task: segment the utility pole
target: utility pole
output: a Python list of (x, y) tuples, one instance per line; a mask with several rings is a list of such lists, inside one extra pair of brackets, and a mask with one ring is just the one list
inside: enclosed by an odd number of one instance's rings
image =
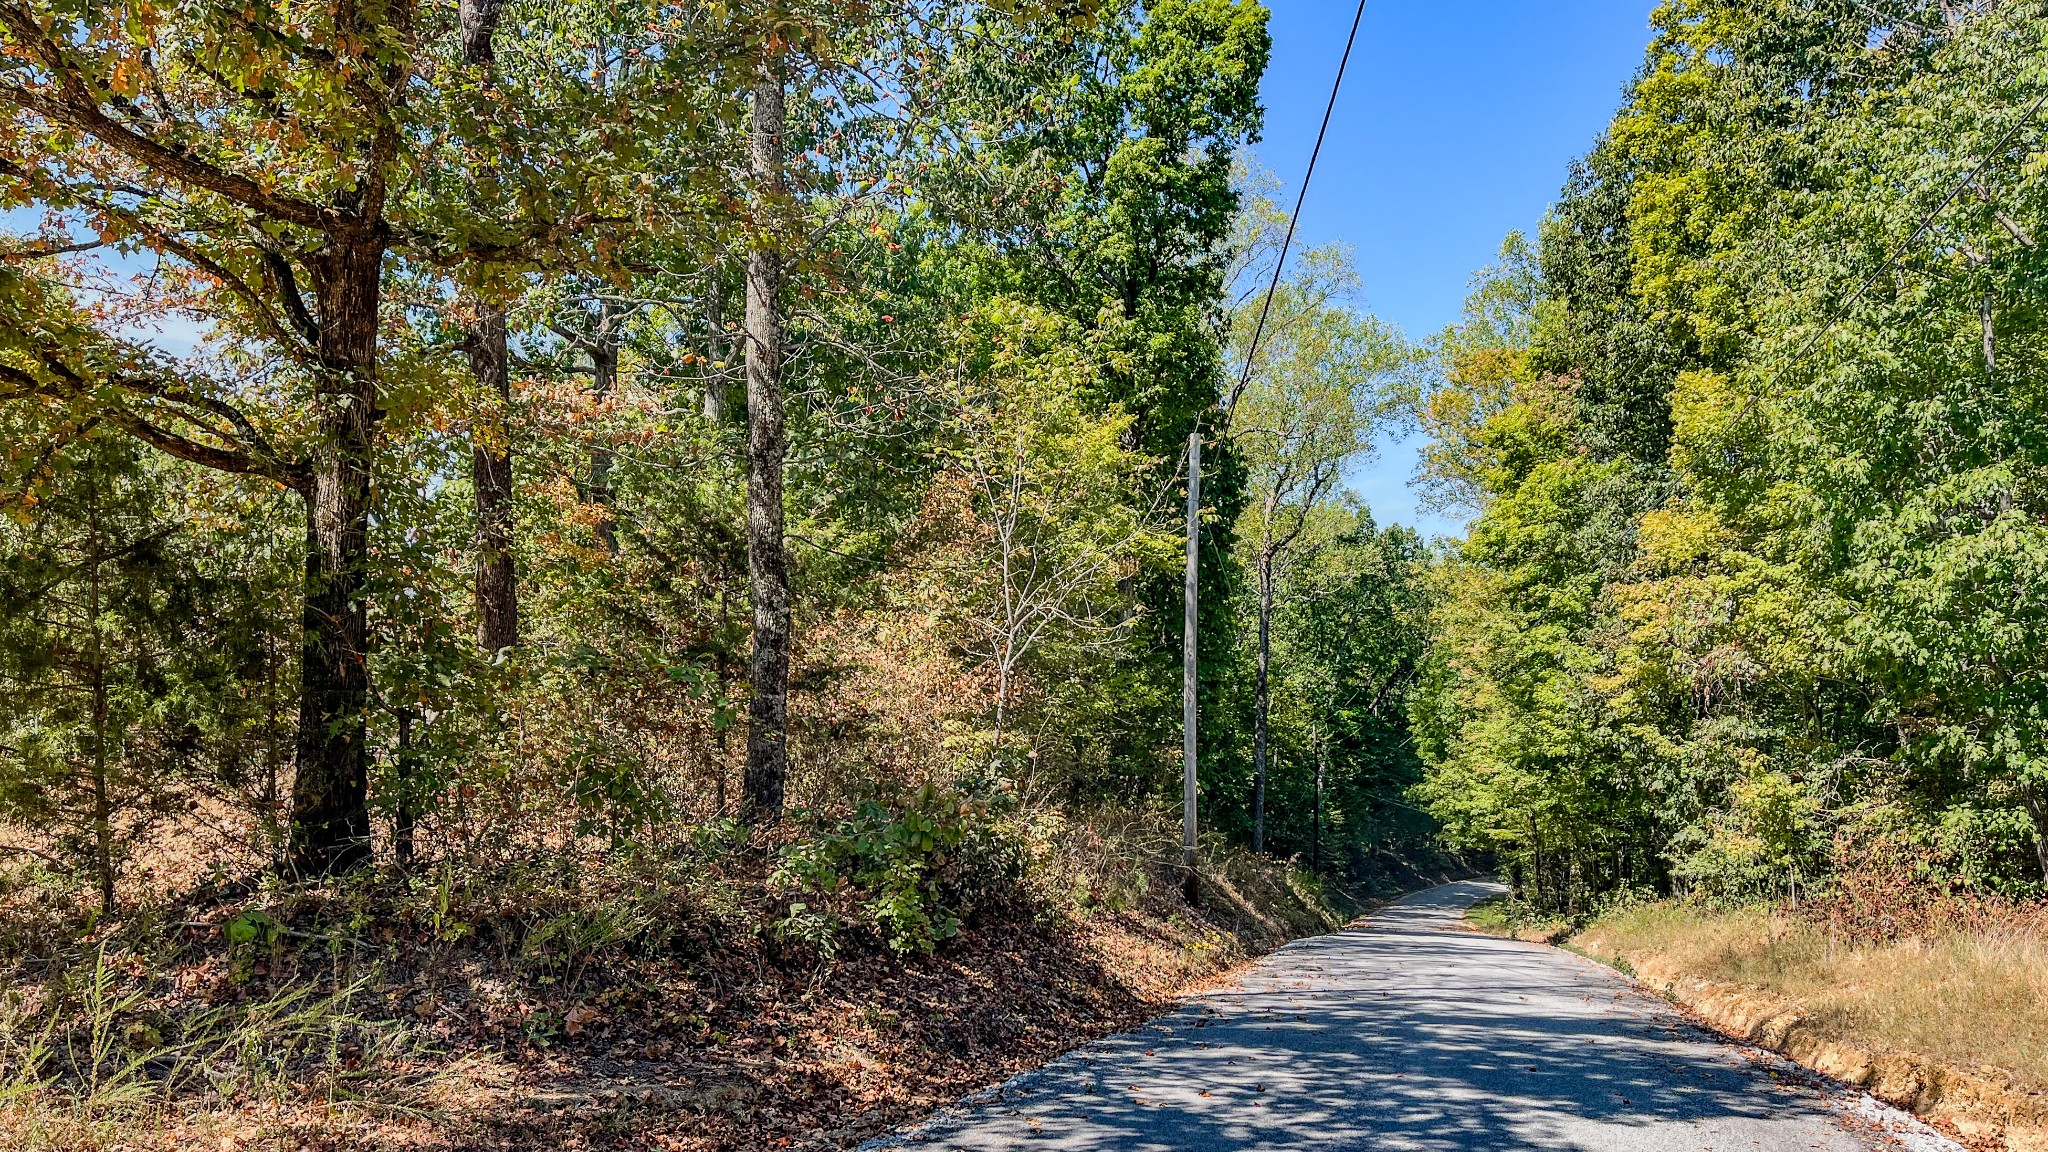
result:
[(1311, 843), (1311, 870), (1320, 874), (1322, 859), (1320, 838), (1322, 829), (1325, 769), (1327, 754), (1327, 735), (1319, 726), (1317, 734), (1313, 741), (1315, 752), (1314, 787), (1314, 802)]
[(1197, 814), (1197, 637), (1201, 433), (1198, 429), (1189, 436), (1184, 611), (1183, 699), (1184, 723), (1184, 779), (1183, 858), (1188, 896), (1192, 902), (1196, 892), (1195, 861)]

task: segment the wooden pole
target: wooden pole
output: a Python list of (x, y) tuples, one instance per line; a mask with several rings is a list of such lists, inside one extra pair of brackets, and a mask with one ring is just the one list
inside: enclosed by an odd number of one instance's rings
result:
[(1201, 434), (1198, 430), (1189, 437), (1186, 524), (1186, 551), (1184, 607), (1183, 701), (1184, 723), (1184, 770), (1183, 855), (1187, 887), (1191, 900), (1195, 892), (1195, 856), (1197, 825), (1197, 666), (1198, 584)]
[(1323, 803), (1325, 768), (1327, 748), (1327, 735), (1319, 732), (1315, 742), (1314, 797), (1311, 849), (1311, 870), (1320, 873), (1322, 860), (1320, 842), (1323, 814)]

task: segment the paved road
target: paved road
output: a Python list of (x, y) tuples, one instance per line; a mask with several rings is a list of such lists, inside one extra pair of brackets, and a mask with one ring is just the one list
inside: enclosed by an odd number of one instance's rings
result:
[(1605, 1152), (1851, 1152), (1871, 1149), (1962, 1150), (1860, 1093), (1825, 1085), (1777, 1058), (1722, 1042), (1603, 966), (1559, 950), (1482, 936), (1461, 928), (1461, 911), (1499, 887), (1470, 881), (1418, 893), (1346, 932), (1296, 942), (1260, 962), (1230, 987), (1189, 1000), (1178, 1011), (1139, 1030), (1088, 1046), (894, 1137), (868, 1144), (863, 1151), (1044, 1149), (1131, 1152), (1410, 1150), (1429, 1152), (1571, 1149)]

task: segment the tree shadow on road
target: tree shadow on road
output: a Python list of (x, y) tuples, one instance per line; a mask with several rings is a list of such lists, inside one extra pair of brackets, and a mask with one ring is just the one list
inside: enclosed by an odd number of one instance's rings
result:
[(971, 1150), (1025, 1148), (1096, 1152), (1333, 1149), (1493, 1150), (1523, 1148), (1855, 1148), (1807, 1088), (1779, 1081), (1734, 1048), (1712, 1041), (1658, 1001), (1588, 961), (1528, 944), (1456, 932), (1438, 901), (1396, 907), (1361, 929), (1292, 944), (1231, 989), (1206, 996), (1138, 1032), (1110, 1038), (1013, 1083), (1003, 1097), (966, 1116), (943, 1117), (903, 1146)]

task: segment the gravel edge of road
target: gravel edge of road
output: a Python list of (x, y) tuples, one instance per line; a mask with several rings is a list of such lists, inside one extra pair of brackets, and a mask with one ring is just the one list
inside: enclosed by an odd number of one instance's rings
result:
[(2048, 1152), (2048, 1127), (2014, 1125), (2012, 1116), (2040, 1115), (2040, 1099), (2004, 1091), (1999, 1085), (1959, 1069), (1907, 1053), (1876, 1053), (1822, 1035), (1807, 1026), (1807, 1010), (1795, 1000), (1727, 983), (1689, 977), (1667, 981), (1660, 991), (1649, 976), (1625, 971), (1587, 951), (1563, 948), (1613, 970), (1646, 993), (1667, 1002), (1696, 1028), (1738, 1047), (1764, 1053), (1810, 1077), (1821, 1079), (1838, 1091), (1858, 1094), (1877, 1108), (1906, 1116), (1942, 1140), (1942, 1149), (2017, 1152)]

